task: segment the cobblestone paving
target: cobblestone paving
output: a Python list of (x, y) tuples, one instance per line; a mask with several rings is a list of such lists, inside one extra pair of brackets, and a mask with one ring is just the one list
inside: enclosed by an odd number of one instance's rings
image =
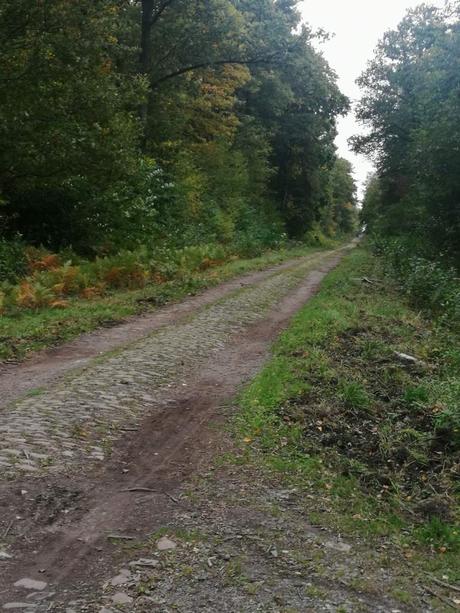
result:
[(120, 428), (134, 425), (148, 412), (159, 406), (166, 399), (168, 389), (173, 385), (184, 385), (184, 378), (224, 345), (228, 338), (264, 317), (267, 310), (290, 292), (326, 254), (322, 253), (296, 263), (293, 268), (277, 273), (258, 284), (238, 291), (200, 311), (189, 319), (162, 329), (126, 348), (98, 359), (79, 373), (75, 373), (47, 390), (31, 394), (0, 411), (0, 478), (10, 478), (16, 474), (42, 474), (48, 472), (64, 471), (71, 465), (84, 460), (102, 461), (114, 440), (120, 435)]

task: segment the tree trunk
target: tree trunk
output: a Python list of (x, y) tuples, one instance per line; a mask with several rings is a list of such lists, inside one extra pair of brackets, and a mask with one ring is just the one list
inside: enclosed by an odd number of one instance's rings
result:
[[(152, 42), (151, 33), (153, 21), (154, 0), (142, 0), (141, 27), (141, 49), (139, 61), (141, 73), (149, 79), (152, 62)], [(148, 116), (148, 96), (140, 108), (140, 115), (143, 126), (144, 134), (143, 140), (145, 145), (145, 134)], [(149, 96), (150, 92), (146, 95)]]

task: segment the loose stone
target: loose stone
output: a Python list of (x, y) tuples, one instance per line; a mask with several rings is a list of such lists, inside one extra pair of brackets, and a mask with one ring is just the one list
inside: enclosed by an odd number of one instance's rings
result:
[(157, 543), (157, 549), (160, 551), (165, 551), (175, 549), (177, 546), (175, 542), (166, 537), (162, 537)]
[(130, 604), (133, 600), (130, 596), (125, 593), (121, 592), (115, 594), (112, 598), (112, 602), (115, 604), (120, 605)]
[(23, 578), (14, 584), (15, 587), (23, 587), (24, 589), (40, 591), (46, 588), (47, 584), (46, 582), (36, 580), (27, 578)]

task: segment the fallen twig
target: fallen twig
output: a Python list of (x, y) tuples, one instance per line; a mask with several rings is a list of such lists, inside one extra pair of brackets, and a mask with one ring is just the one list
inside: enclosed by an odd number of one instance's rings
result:
[(446, 582), (442, 581), (431, 575), (427, 576), (435, 583), (436, 583), (441, 586), (446, 588), (460, 593), (460, 587), (458, 586), (452, 585)]
[(166, 496), (171, 499), (171, 500), (177, 504), (180, 504), (179, 500), (174, 497), (168, 493), (167, 492), (163, 492), (165, 496)]
[(109, 534), (107, 537), (107, 539), (123, 540), (135, 540), (135, 537), (126, 535), (121, 535)]
[(6, 528), (3, 534), (3, 538), (6, 538), (8, 535), (13, 525), (14, 521), (14, 519), (12, 519)]
[(426, 591), (430, 594), (435, 597), (442, 602), (449, 606), (455, 610), (458, 610), (457, 606), (448, 598), (438, 593), (427, 586), (423, 586)]

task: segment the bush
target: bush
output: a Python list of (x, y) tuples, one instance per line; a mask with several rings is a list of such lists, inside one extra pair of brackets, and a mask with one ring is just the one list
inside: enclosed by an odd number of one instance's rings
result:
[(304, 235), (304, 242), (308, 245), (314, 247), (323, 247), (330, 248), (335, 246), (335, 242), (330, 238), (325, 235), (321, 227), (317, 223)]
[(13, 282), (25, 275), (27, 270), (27, 261), (25, 247), (24, 243), (18, 239), (9, 241), (0, 238), (0, 282), (7, 281)]
[(401, 282), (401, 290), (407, 294), (413, 306), (421, 309), (443, 322), (456, 327), (460, 325), (460, 284), (457, 271), (453, 268), (440, 261), (431, 260), (415, 254), (408, 244), (398, 239), (386, 240), (377, 238), (372, 241), (373, 251), (382, 258), (386, 272)]

